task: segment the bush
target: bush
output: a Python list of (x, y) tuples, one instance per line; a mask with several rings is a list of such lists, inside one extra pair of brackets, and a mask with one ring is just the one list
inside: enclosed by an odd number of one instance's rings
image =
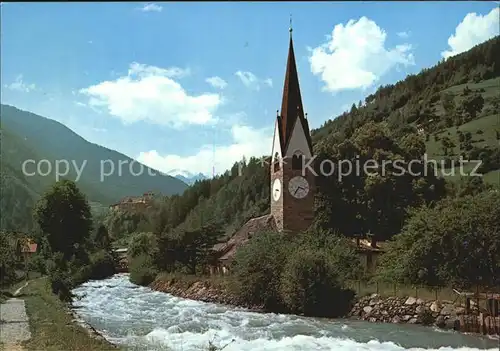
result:
[(280, 295), (285, 305), (292, 313), (303, 314), (307, 316), (330, 317), (337, 317), (345, 315), (350, 309), (355, 293), (351, 290), (345, 290), (341, 288), (336, 270), (331, 261), (324, 252), (308, 249), (298, 249), (288, 260), (281, 277), (280, 286)]
[(149, 255), (141, 254), (143, 255), (136, 256), (130, 259), (129, 265), (130, 277), (130, 281), (135, 284), (143, 286), (146, 286), (153, 282), (156, 277), (158, 272), (154, 265), (153, 259)]
[(46, 264), (45, 259), (40, 253), (36, 253), (28, 262), (28, 270), (38, 272), (42, 274), (46, 274)]
[(387, 249), (381, 260), (379, 268), (379, 273), (395, 283), (423, 284), (433, 286), (441, 286), (445, 285), (468, 289), (475, 286), (500, 286), (500, 233), (497, 228), (500, 221), (500, 192), (487, 190), (477, 194), (445, 199), (432, 208), (425, 207), (415, 210), (405, 226), (401, 234), (397, 235)]
[(266, 309), (276, 311), (281, 310), (283, 306), (281, 302), (279, 289), (280, 287), (280, 279), (284, 264), (292, 247), (290, 236), (283, 236), (281, 233), (269, 232), (255, 234), (250, 241), (244, 246), (237, 250), (232, 269), (234, 279), (230, 287), (242, 302), (246, 304), (262, 306)]
[(72, 274), (72, 279), (75, 286), (77, 286), (84, 283), (90, 279), (92, 274), (92, 269), (91, 265), (84, 265), (76, 269)]
[(73, 295), (71, 291), (74, 285), (68, 273), (63, 271), (59, 269), (49, 272), (49, 278), (48, 282), (49, 282), (52, 293), (58, 296), (61, 301), (67, 302), (71, 302)]
[(114, 257), (108, 252), (101, 250), (91, 255), (91, 264), (90, 275), (89, 279), (103, 279), (111, 276), (116, 273), (115, 266)]

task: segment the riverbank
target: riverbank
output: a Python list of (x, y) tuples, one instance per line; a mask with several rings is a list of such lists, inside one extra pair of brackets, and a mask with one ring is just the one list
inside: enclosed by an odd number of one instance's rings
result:
[[(383, 297), (376, 294), (366, 296), (357, 297), (350, 312), (346, 315), (349, 318), (378, 323), (409, 324), (417, 324), (437, 327), (441, 329), (460, 331), (460, 322), (478, 325), (479, 311), (473, 302), (471, 308), (472, 316), (464, 316), (466, 306), (452, 301), (426, 300), (409, 297)], [(255, 311), (265, 312), (258, 306), (248, 306), (240, 302), (228, 289), (229, 278), (217, 276), (211, 277), (202, 277), (175, 275), (160, 275), (149, 287), (153, 290), (171, 294), (178, 297), (206, 302), (222, 304), (237, 307), (249, 308)], [(495, 322), (487, 317), (486, 322), (489, 326)], [(476, 333), (481, 332), (477, 329)], [(496, 322), (500, 325), (500, 321)]]
[(153, 290), (171, 294), (178, 297), (211, 303), (216, 303), (230, 306), (246, 308), (255, 311), (264, 311), (262, 307), (249, 305), (244, 303), (231, 293), (228, 287), (229, 280), (219, 276), (205, 277), (182, 275), (172, 275), (167, 274), (160, 275), (148, 286)]
[(31, 335), (31, 339), (23, 344), (24, 350), (49, 350), (58, 351), (63, 350), (86, 351), (96, 351), (117, 350), (116, 346), (109, 343), (96, 331), (91, 327), (85, 327), (74, 317), (67, 304), (60, 301), (56, 296), (52, 294), (48, 287), (46, 278), (42, 278), (33, 281), (25, 288), (19, 297), (25, 300), (26, 311), (29, 319)]

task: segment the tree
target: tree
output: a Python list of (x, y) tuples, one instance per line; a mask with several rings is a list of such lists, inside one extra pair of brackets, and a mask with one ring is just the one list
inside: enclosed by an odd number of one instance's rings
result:
[(237, 250), (233, 263), (232, 270), (234, 279), (231, 288), (242, 302), (252, 305), (257, 305), (262, 306), (267, 309), (278, 310), (283, 308), (280, 295), (280, 283), (282, 270), (291, 249), (291, 238), (280, 233), (270, 232), (263, 233), (255, 233), (252, 239), (245, 245)]
[[(317, 251), (310, 248), (306, 248), (300, 247), (289, 257), (283, 270), (280, 283), (280, 294), (285, 306), (292, 312), (298, 314), (303, 314), (307, 316), (332, 317), (344, 316), (349, 311), (351, 302), (355, 294), (352, 290), (343, 289), (335, 267), (325, 251)], [(336, 303), (331, 303), (333, 299)]]
[(449, 137), (445, 136), (445, 137), (441, 139), (441, 141), (443, 152), (445, 156), (448, 156), (449, 152), (450, 148), (451, 150), (451, 154), (453, 154), (453, 149), (456, 145), (455, 144)]
[(500, 193), (493, 191), (484, 191), (475, 195), (469, 195), (445, 199), (432, 209), (425, 206), (414, 211), (404, 228), (401, 234), (397, 235), (382, 258), (379, 275), (394, 282), (403, 282), (436, 286), (451, 285), (462, 288), (471, 288), (475, 286), (498, 286), (500, 282), (500, 232), (497, 227), (500, 222)]
[(16, 257), (15, 246), (11, 243), (16, 238), (6, 232), (2, 231), (0, 233), (0, 285), (8, 285), (14, 281), (16, 277), (15, 269)]
[(102, 249), (108, 252), (111, 251), (111, 240), (110, 240), (108, 232), (106, 228), (103, 224), (101, 224), (94, 233), (93, 239), (92, 241), (93, 243), (97, 248)]
[(89, 205), (85, 197), (79, 190), (74, 182), (69, 180), (61, 180), (45, 193), (38, 202), (34, 211), (34, 217), (41, 231), (43, 237), (45, 237), (53, 253), (59, 252), (62, 253), (64, 259), (68, 260), (74, 255), (80, 253), (88, 239), (92, 228), (92, 218)]
[(213, 246), (217, 243), (222, 234), (222, 233), (218, 226), (213, 224), (208, 224), (198, 229), (182, 231), (178, 237), (178, 243), (176, 259), (188, 269), (190, 274), (196, 274), (196, 268), (205, 266), (209, 261)]
[[(409, 163), (414, 160), (422, 160), (426, 147), (418, 134), (408, 134), (399, 140), (392, 137), (386, 125), (370, 122), (355, 131), (352, 137), (340, 143), (332, 143), (327, 139), (315, 145), (318, 196), (316, 204), (316, 214), (322, 221), (321, 228), (326, 229), (333, 229), (349, 237), (370, 232), (374, 233), (377, 240), (389, 239), (393, 235), (400, 232), (402, 224), (407, 217), (407, 209), (425, 203), (441, 198), (444, 194), (444, 181), (436, 178), (432, 172), (425, 172), (426, 163), (413, 163), (409, 172)], [(326, 160), (334, 165), (333, 170), (319, 166)], [(365, 169), (365, 165), (371, 165), (375, 167)]]
[(447, 115), (453, 112), (455, 108), (454, 96), (449, 93), (444, 93), (442, 94), (441, 95), (441, 104)]
[(481, 94), (476, 94), (472, 95), (469, 95), (462, 100), (461, 105), (462, 109), (470, 116), (470, 119), (475, 119), (477, 115), (477, 113), (481, 111), (484, 105), (484, 99)]

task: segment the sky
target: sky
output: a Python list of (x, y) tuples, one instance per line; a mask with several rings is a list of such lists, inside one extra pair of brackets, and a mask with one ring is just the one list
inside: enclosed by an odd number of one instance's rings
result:
[(499, 34), (499, 2), (380, 2), (356, 1), (352, 2), (248, 2), (83, 3), (1, 3), (1, 102), (59, 121), (89, 141), (118, 151), (160, 171), (180, 170), (208, 175), (223, 172), (243, 157), (270, 155), (274, 124), (281, 101), (288, 49), (290, 14), (292, 18), (294, 46), (304, 107), (312, 130), (339, 115), (383, 85), (393, 83)]

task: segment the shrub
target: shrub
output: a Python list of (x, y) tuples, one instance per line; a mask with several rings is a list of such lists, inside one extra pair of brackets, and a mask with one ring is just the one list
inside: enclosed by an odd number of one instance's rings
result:
[(115, 269), (115, 265), (113, 256), (108, 252), (101, 250), (91, 255), (91, 264), (90, 275), (89, 279), (103, 279), (111, 276), (116, 273)]
[(434, 286), (450, 285), (460, 288), (470, 288), (474, 286), (498, 286), (500, 282), (500, 233), (497, 228), (500, 221), (500, 193), (493, 191), (487, 190), (477, 194), (445, 199), (432, 208), (424, 207), (415, 210), (405, 226), (401, 234), (395, 236), (393, 241), (387, 249), (381, 260), (379, 268), (379, 273), (396, 283), (424, 284)]
[(72, 301), (73, 295), (71, 291), (74, 285), (68, 273), (59, 269), (55, 269), (57, 270), (49, 271), (49, 280), (48, 280), (52, 293), (58, 296), (61, 301), (68, 302)]
[(345, 290), (341, 288), (335, 268), (325, 253), (309, 249), (298, 249), (288, 260), (281, 277), (280, 286), (280, 295), (285, 305), (291, 312), (301, 314), (308, 316), (331, 317), (338, 317), (344, 315), (349, 311), (352, 300), (355, 294), (353, 290)]
[(36, 253), (28, 262), (28, 270), (38, 272), (42, 274), (46, 274), (46, 263), (44, 258), (40, 253)]
[(144, 254), (130, 258), (129, 266), (130, 276), (130, 281), (135, 284), (139, 285), (146, 286), (153, 282), (156, 277), (158, 272), (154, 265), (153, 259), (148, 255)]
[(274, 310), (279, 310), (283, 307), (281, 302), (279, 290), (280, 284), (280, 279), (284, 264), (292, 246), (289, 236), (284, 236), (279, 233), (267, 232), (254, 235), (248, 243), (237, 251), (233, 265), (234, 279), (230, 288), (241, 300), (245, 304), (262, 306), (267, 309)]

